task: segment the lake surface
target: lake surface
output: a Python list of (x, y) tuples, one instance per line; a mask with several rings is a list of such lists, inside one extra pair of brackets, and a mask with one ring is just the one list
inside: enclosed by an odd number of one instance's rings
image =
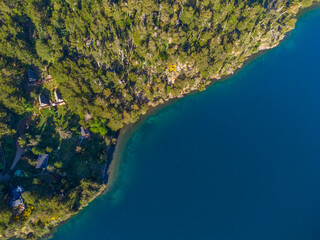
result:
[(271, 50), (248, 65), (227, 81), (221, 82), (200, 93), (190, 95), (162, 109), (142, 123), (128, 141), (123, 152), (119, 178), (110, 193), (99, 198), (72, 220), (60, 228), (53, 238), (55, 240), (93, 240), (97, 239), (116, 240), (243, 240), (320, 240), (320, 43), (320, 10), (315, 10), (306, 14), (298, 21), (297, 28), (276, 48)]

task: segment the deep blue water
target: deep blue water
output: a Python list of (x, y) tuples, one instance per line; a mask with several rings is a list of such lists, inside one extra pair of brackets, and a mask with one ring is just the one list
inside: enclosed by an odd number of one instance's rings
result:
[(61, 227), (55, 235), (53, 240), (93, 240), (97, 239), (132, 240), (274, 240), (320, 240), (320, 43), (320, 10), (315, 10), (304, 15), (298, 22), (296, 29), (276, 48), (271, 50), (248, 65), (227, 81), (221, 82), (200, 93), (190, 95), (164, 108), (143, 122), (127, 143), (123, 155), (119, 178), (114, 187), (112, 192), (97, 199), (87, 208), (65, 225)]

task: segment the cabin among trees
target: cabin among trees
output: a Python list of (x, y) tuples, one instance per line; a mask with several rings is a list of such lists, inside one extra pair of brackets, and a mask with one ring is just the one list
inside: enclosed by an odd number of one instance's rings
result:
[(65, 103), (64, 99), (63, 99), (61, 94), (59, 90), (57, 88), (54, 92), (55, 100), (55, 104), (58, 105), (64, 105)]
[(49, 156), (48, 154), (42, 154), (44, 155), (39, 155), (37, 161), (36, 169), (39, 169), (43, 171), (46, 170), (48, 162)]
[(23, 188), (19, 186), (17, 186), (11, 190), (10, 195), (9, 204), (11, 209), (12, 209), (14, 217), (15, 216), (20, 215), (25, 209), (25, 207), (24, 200), (22, 196), (23, 190)]
[(81, 137), (85, 139), (90, 137), (90, 131), (89, 130), (84, 128), (85, 127), (81, 127), (80, 129), (81, 133)]
[(40, 108), (50, 107), (48, 106), (50, 106), (50, 102), (46, 96), (42, 94), (39, 95), (39, 100)]
[(37, 79), (37, 75), (36, 72), (30, 69), (28, 69), (28, 79), (29, 83), (33, 83), (37, 81), (38, 77)]

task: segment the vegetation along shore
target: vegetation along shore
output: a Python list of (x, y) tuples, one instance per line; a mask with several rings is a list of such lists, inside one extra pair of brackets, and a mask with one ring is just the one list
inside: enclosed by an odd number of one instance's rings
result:
[(308, 0), (223, 1), (219, 0), (189, 1), (164, 1), (144, 0), (140, 1), (68, 0), (0, 0), (0, 149), (0, 238), (38, 239), (49, 236), (56, 227), (78, 212), (107, 188), (110, 174), (116, 176), (110, 169), (116, 169), (119, 163), (111, 162), (114, 152), (122, 151), (115, 147), (119, 136), (128, 135), (119, 131), (134, 122), (149, 110), (171, 99), (182, 97), (191, 92), (204, 90), (209, 84), (233, 73), (242, 66), (248, 58), (264, 50), (275, 47), (295, 25), (299, 13), (316, 3)]

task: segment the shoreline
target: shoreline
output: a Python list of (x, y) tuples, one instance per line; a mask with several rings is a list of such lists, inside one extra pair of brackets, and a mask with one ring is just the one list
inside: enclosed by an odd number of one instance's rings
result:
[[(200, 92), (199, 90), (193, 90), (180, 97), (172, 98), (165, 101), (155, 106), (150, 106), (146, 113), (140, 116), (137, 122), (128, 124), (121, 129), (120, 130), (112, 157), (109, 161), (111, 161), (107, 169), (106, 174), (108, 175), (108, 179), (106, 183), (101, 184), (101, 189), (85, 204), (75, 213), (70, 215), (64, 220), (58, 223), (53, 228), (50, 233), (46, 234), (39, 239), (45, 240), (46, 239), (51, 239), (57, 231), (59, 227), (63, 226), (97, 198), (109, 193), (113, 189), (114, 185), (117, 180), (120, 173), (122, 160), (122, 154), (128, 142), (137, 129), (150, 117), (165, 107), (177, 101), (181, 98)], [(250, 56), (242, 63), (240, 67), (235, 70), (232, 74), (223, 76), (219, 79), (213, 79), (207, 86), (206, 84), (205, 90), (210, 87), (212, 87), (215, 83), (224, 81), (229, 79), (237, 74), (245, 67), (268, 51), (278, 46), (286, 39), (287, 39), (295, 28), (290, 31), (286, 33), (282, 40), (276, 45), (272, 47), (267, 49), (263, 49), (256, 53)], [(320, 2), (314, 2), (312, 5), (306, 8), (299, 10), (296, 16), (297, 21), (303, 16), (307, 13), (320, 8)]]
[[(179, 100), (181, 98), (173, 98), (155, 106), (151, 106), (145, 114), (140, 116), (139, 120), (137, 122), (126, 125), (121, 129), (117, 141), (116, 147), (113, 155), (112, 162), (108, 171), (111, 174), (112, 169), (111, 168), (113, 164), (117, 158), (122, 157), (118, 155), (125, 146), (129, 139), (132, 135), (141, 125), (146, 119), (163, 108)], [(211, 83), (207, 85), (205, 90), (210, 87), (211, 87), (218, 82), (222, 82), (229, 79), (239, 73), (242, 69), (267, 52), (271, 50), (280, 45), (283, 41), (289, 37), (292, 32), (293, 31), (289, 31), (285, 36), (280, 42), (280, 43), (275, 46), (271, 48), (261, 50), (255, 54), (249, 56), (247, 60), (243, 62), (240, 68), (236, 69), (234, 73), (229, 75), (223, 76), (219, 79), (213, 79)], [(313, 10), (320, 8), (320, 2), (314, 2), (311, 6), (300, 10), (299, 10), (296, 17), (298, 21), (304, 14), (308, 13)], [(201, 92), (198, 90), (194, 90), (180, 97), (183, 98), (190, 95), (195, 94)]]

